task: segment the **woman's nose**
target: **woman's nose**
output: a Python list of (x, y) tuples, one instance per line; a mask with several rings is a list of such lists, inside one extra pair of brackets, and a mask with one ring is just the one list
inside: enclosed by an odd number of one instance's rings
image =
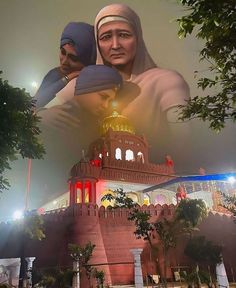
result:
[(61, 60), (62, 65), (63, 64), (66, 64), (68, 61), (68, 56), (66, 55), (64, 55)]
[(113, 36), (112, 39), (112, 47), (113, 49), (117, 49), (120, 48), (120, 44), (119, 39), (117, 36)]
[(105, 100), (107, 101), (103, 101), (102, 104), (102, 108), (107, 109), (109, 106), (109, 101)]

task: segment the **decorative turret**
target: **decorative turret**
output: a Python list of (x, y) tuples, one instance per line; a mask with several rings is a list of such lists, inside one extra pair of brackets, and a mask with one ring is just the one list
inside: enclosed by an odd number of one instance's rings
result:
[(94, 161), (98, 161), (99, 158), (106, 167), (110, 161), (116, 160), (129, 161), (143, 163), (148, 163), (148, 144), (144, 136), (135, 135), (135, 130), (133, 126), (130, 122), (128, 118), (113, 111), (111, 116), (106, 117), (103, 121), (101, 127), (101, 137), (91, 144), (89, 153), (90, 157)]
[(69, 183), (70, 185), (70, 205), (77, 203), (99, 203), (103, 192), (100, 184), (96, 185), (97, 182), (117, 181), (137, 183), (148, 184), (155, 184), (167, 181), (173, 178), (174, 170), (173, 160), (168, 155), (165, 163), (157, 165), (148, 162), (148, 144), (144, 136), (136, 135), (134, 128), (128, 119), (124, 116), (120, 115), (114, 110), (112, 115), (104, 119), (102, 125), (101, 130), (102, 134), (100, 138), (93, 142), (90, 146), (87, 161), (84, 156), (71, 170)]
[(69, 181), (70, 187), (70, 205), (72, 205), (76, 203), (91, 203), (95, 204), (96, 202), (96, 184), (98, 180), (100, 172), (100, 169), (95, 165), (91, 165), (91, 162), (85, 161), (87, 160), (82, 159), (76, 164), (72, 167), (70, 174), (71, 177)]
[(183, 185), (179, 185), (177, 189), (176, 198), (177, 203), (178, 205), (181, 200), (186, 198), (187, 194), (185, 187)]

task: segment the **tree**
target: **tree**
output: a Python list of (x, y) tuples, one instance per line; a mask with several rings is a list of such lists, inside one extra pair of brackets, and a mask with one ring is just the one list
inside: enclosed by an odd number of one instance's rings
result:
[(199, 237), (194, 237), (190, 239), (189, 240), (185, 248), (185, 249), (184, 253), (189, 257), (195, 261), (197, 263), (203, 263), (210, 264), (214, 265), (214, 266), (222, 261), (221, 255), (222, 253), (222, 247), (218, 245), (213, 243), (213, 242), (208, 240), (203, 236), (197, 236)]
[(23, 288), (25, 278), (27, 277), (26, 272), (26, 266), (27, 268), (25, 257), (25, 244), (28, 239), (39, 241), (43, 240), (45, 238), (44, 229), (44, 222), (42, 218), (37, 212), (33, 210), (33, 211), (29, 212), (25, 212), (23, 219), (21, 219), (17, 221), (13, 224), (15, 227), (15, 232), (16, 230), (18, 240), (21, 246), (21, 250), (20, 248), (21, 253), (20, 258), (21, 258), (20, 275), (19, 284), (19, 288)]
[(207, 215), (208, 213), (207, 208), (203, 200), (201, 199), (191, 199), (188, 198), (181, 200), (175, 212), (175, 217), (176, 221), (178, 221), (183, 225), (182, 229), (191, 234), (200, 223)]
[(154, 224), (155, 230), (161, 242), (164, 260), (164, 282), (166, 282), (167, 274), (167, 259), (170, 248), (175, 248), (177, 244), (177, 241), (178, 237), (181, 233), (180, 227), (177, 222), (173, 219), (170, 221), (165, 218), (161, 221), (156, 221)]
[(40, 131), (37, 125), (39, 121), (39, 117), (34, 113), (34, 102), (29, 94), (23, 89), (11, 87), (7, 81), (3, 81), (0, 77), (0, 154), (0, 191), (1, 191), (9, 187), (9, 183), (3, 174), (6, 169), (10, 169), (10, 161), (17, 159), (17, 154), (20, 154), (23, 158), (27, 157), (32, 159), (37, 158), (42, 158), (44, 151), (44, 149), (38, 138)]
[(70, 269), (63, 269), (59, 267), (53, 267), (45, 269), (42, 271), (34, 271), (34, 276), (37, 283), (34, 287), (56, 288), (71, 288), (72, 280), (74, 272)]
[(156, 259), (157, 246), (152, 242), (152, 237), (156, 234), (160, 242), (160, 246), (162, 249), (164, 261), (164, 273), (163, 278), (164, 284), (166, 287), (167, 261), (168, 253), (170, 249), (176, 247), (178, 238), (181, 235), (186, 232), (191, 233), (207, 215), (207, 211), (205, 203), (199, 199), (187, 199), (181, 200), (175, 211), (175, 212), (171, 220), (164, 218), (151, 223), (151, 215), (145, 211), (141, 211), (139, 205), (126, 195), (126, 193), (121, 189), (117, 189), (114, 193), (114, 195), (110, 194), (105, 195), (102, 199), (114, 202), (114, 209), (119, 208), (126, 208), (130, 209), (128, 220), (133, 221), (136, 228), (134, 233), (138, 239), (142, 239), (149, 242), (151, 252)]
[(93, 251), (96, 246), (90, 242), (89, 242), (83, 247), (82, 247), (76, 244), (68, 244), (68, 247), (69, 253), (73, 260), (78, 261), (80, 261), (80, 266), (86, 268), (87, 265), (88, 267), (88, 263), (92, 256)]
[(210, 123), (210, 128), (217, 131), (221, 130), (225, 125), (226, 120), (236, 121), (236, 37), (235, 33), (236, 29), (236, 17), (235, 0), (177, 0), (185, 7), (187, 7), (188, 14), (178, 19), (179, 27), (178, 35), (181, 38), (193, 33), (194, 29), (197, 29), (196, 36), (198, 39), (202, 39), (205, 43), (203, 48), (200, 52), (200, 60), (206, 60), (209, 64), (210, 76), (202, 77), (198, 80), (198, 85), (203, 91), (207, 88), (215, 88), (205, 97), (196, 96), (188, 101), (188, 105), (181, 110), (180, 119), (183, 120), (194, 118), (199, 118)]
[(69, 254), (76, 263), (77, 261), (79, 265), (75, 265), (79, 267), (79, 271), (77, 272), (81, 273), (82, 271), (82, 269), (84, 269), (89, 282), (89, 287), (91, 286), (90, 281), (94, 271), (93, 267), (90, 265), (88, 263), (92, 256), (94, 248), (97, 246), (95, 245), (90, 242), (89, 242), (83, 247), (76, 244), (71, 244), (73, 243), (68, 244), (68, 246)]
[(192, 276), (196, 276), (192, 279), (199, 287), (201, 282), (207, 283), (209, 287), (212, 286), (212, 282), (210, 272), (210, 266), (208, 266), (208, 271), (200, 270), (199, 272), (198, 264), (200, 263), (210, 265), (212, 265), (214, 270), (215, 270), (216, 264), (220, 263), (222, 260), (222, 247), (219, 245), (215, 244), (211, 241), (207, 240), (204, 236), (198, 236), (190, 239), (189, 240), (185, 248), (184, 252), (185, 254), (196, 262), (196, 266), (195, 271), (192, 272)]
[[(224, 193), (221, 193), (223, 197), (223, 202), (222, 206), (232, 213), (234, 216), (235, 218), (236, 216), (236, 194), (232, 195), (228, 195)], [(235, 221), (236, 223), (236, 218)]]
[(95, 267), (94, 272), (94, 276), (96, 279), (97, 283), (97, 287), (100, 288), (104, 287), (103, 284), (104, 286), (105, 275), (104, 271), (100, 270), (97, 270)]
[(25, 239), (25, 238), (29, 238), (33, 240), (37, 240), (40, 241), (45, 238), (44, 227), (44, 222), (42, 216), (38, 215), (36, 211), (33, 211), (25, 213), (24, 218), (16, 221), (15, 222), (16, 231)]

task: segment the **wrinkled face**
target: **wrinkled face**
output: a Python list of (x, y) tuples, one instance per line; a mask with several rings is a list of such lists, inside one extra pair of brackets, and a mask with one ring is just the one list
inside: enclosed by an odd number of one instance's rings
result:
[(126, 65), (132, 65), (136, 54), (137, 40), (132, 27), (128, 23), (121, 21), (113, 21), (115, 22), (110, 22), (102, 25), (99, 29), (98, 34), (98, 43), (101, 54), (105, 62), (109, 63), (113, 66)]
[(115, 87), (114, 89), (110, 89), (102, 90), (97, 92), (93, 92), (86, 94), (78, 95), (76, 96), (77, 100), (82, 108), (86, 110), (92, 114), (96, 116), (102, 116), (106, 110), (107, 109), (108, 109), (111, 104), (111, 103), (115, 98), (116, 92)]
[(69, 44), (65, 44), (65, 45), (61, 47), (60, 52), (60, 68), (61, 72), (65, 75), (70, 73), (74, 71), (80, 71), (84, 66), (79, 60), (79, 58), (76, 53), (76, 51), (73, 45)]

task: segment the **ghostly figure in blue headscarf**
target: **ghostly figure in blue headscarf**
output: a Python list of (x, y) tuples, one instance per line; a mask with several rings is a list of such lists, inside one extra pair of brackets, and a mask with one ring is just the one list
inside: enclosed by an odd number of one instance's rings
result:
[[(117, 92), (123, 84), (122, 78), (116, 70), (110, 67), (103, 65), (89, 65), (82, 69), (79, 76), (75, 80), (75, 86), (73, 92), (73, 98), (62, 105), (56, 105), (47, 109), (42, 109), (37, 112), (41, 119), (40, 128), (42, 132), (41, 137), (45, 147), (46, 154), (43, 160), (33, 160), (32, 163), (33, 170), (31, 182), (35, 189), (31, 193), (35, 193), (33, 206), (39, 206), (45, 203), (47, 198), (46, 195), (50, 193), (50, 197), (55, 197), (67, 191), (67, 181), (71, 167), (80, 159), (83, 149), (86, 153), (90, 143), (99, 137), (99, 122), (101, 118), (106, 112), (109, 105), (115, 98)], [(43, 184), (40, 191), (40, 199), (36, 199), (39, 193), (36, 192), (36, 187), (39, 187), (39, 181)], [(41, 202), (43, 198), (45, 202)]]
[[(61, 36), (60, 45), (60, 66), (53, 69), (48, 72), (44, 78), (35, 96), (36, 102), (36, 108), (51, 106), (64, 103), (63, 101), (55, 98), (56, 94), (69, 84), (70, 85), (74, 85), (75, 78), (78, 76), (82, 68), (89, 65), (95, 64), (96, 60), (96, 45), (94, 35), (94, 29), (92, 25), (86, 23), (80, 22), (71, 22), (65, 27)], [(49, 104), (53, 99), (53, 104), (49, 105)]]

